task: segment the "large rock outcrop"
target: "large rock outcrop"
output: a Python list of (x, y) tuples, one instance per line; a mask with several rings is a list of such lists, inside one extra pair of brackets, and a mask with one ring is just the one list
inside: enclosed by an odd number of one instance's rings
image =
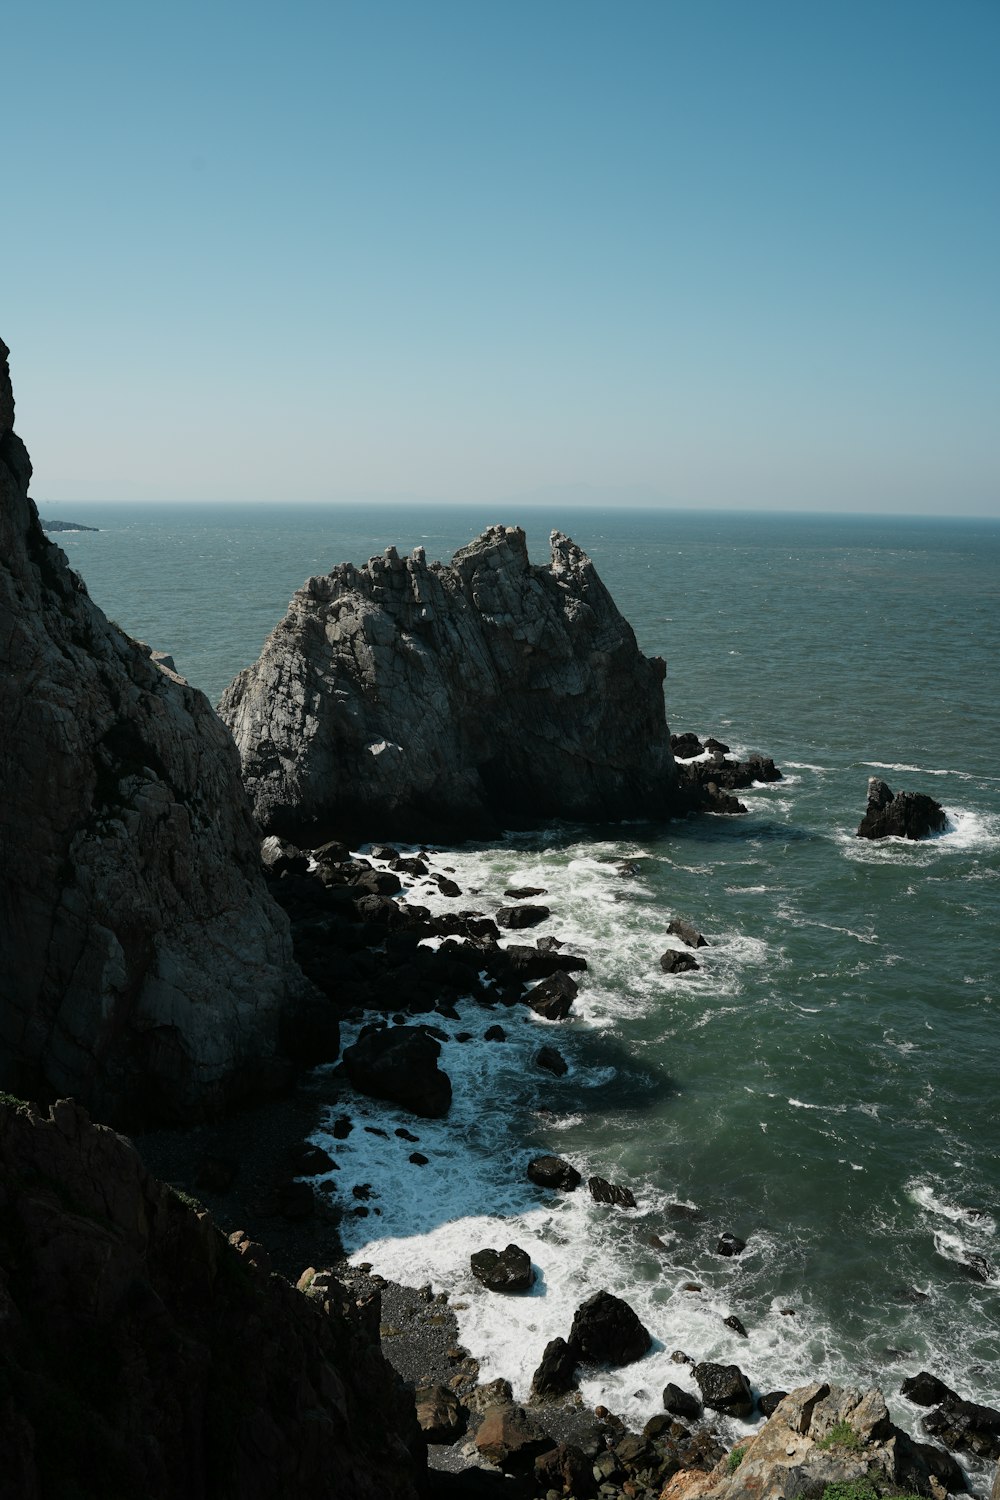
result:
[(0, 1087), (37, 1098), (71, 1093), (104, 1119), (127, 1125), (203, 1115), (242, 1093), (277, 1083), (286, 1069), (279, 1055), (279, 1028), (301, 976), (292, 963), (287, 919), (267, 894), (259, 867), (257, 842), (231, 737), (204, 696), (152, 661), (150, 652), (111, 623), (91, 599), (59, 548), (45, 538), (28, 493), (31, 462), (13, 427), (14, 406), (5, 346), (0, 342), (0, 861)]
[(425, 1459), (411, 1400), (379, 1352), (379, 1298), (359, 1303), (328, 1273), (309, 1278), (304, 1292), (268, 1270), (267, 1254), (238, 1231), (228, 1241), (207, 1215), (147, 1174), (133, 1146), (69, 1101), (58, 1101), (46, 1117), (0, 1098), (0, 1488), (12, 1500), (107, 1500), (111, 1496), (185, 1500), (260, 1500), (292, 1495), (298, 1500), (414, 1500)]
[(532, 566), (522, 530), (496, 525), (455, 555), (450, 566), (427, 562), (422, 547), (404, 560), (393, 548), (359, 568), (347, 563), (305, 582), (254, 664), (233, 680), (218, 706), (241, 751), (244, 778), (262, 827), (311, 845), (334, 834), (429, 836), (440, 831), (474, 833), (548, 816), (591, 819), (665, 815), (678, 805), (676, 770), (663, 709), (663, 660), (645, 658), (589, 559), (568, 537), (554, 531), (549, 565)]
[(927, 794), (904, 791), (894, 794), (885, 781), (872, 776), (868, 782), (867, 803), (865, 812), (857, 831), (858, 836), (875, 840), (891, 836), (917, 840), (930, 837), (933, 833), (945, 831), (947, 820), (943, 807)]

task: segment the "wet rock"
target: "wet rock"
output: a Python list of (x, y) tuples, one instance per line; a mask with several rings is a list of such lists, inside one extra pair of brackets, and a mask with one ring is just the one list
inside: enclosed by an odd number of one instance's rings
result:
[(662, 1401), (665, 1411), (691, 1421), (697, 1420), (701, 1417), (703, 1408), (701, 1403), (696, 1396), (671, 1382), (664, 1387), (662, 1395)]
[(700, 1391), (704, 1405), (725, 1415), (745, 1420), (753, 1413), (754, 1401), (748, 1379), (736, 1365), (725, 1365), (709, 1362), (694, 1365), (693, 1374)]
[(668, 949), (660, 957), (660, 967), (665, 973), (674, 974), (680, 974), (697, 970), (701, 967), (690, 954), (682, 950)]
[(564, 1076), (568, 1071), (568, 1064), (560, 1052), (554, 1047), (547, 1045), (541, 1048), (536, 1055), (535, 1062), (537, 1067), (558, 1077)]
[(537, 925), (549, 918), (551, 914), (547, 907), (537, 905), (524, 904), (515, 906), (499, 908), (496, 913), (496, 921), (500, 926), (515, 929), (522, 929)]
[(743, 1338), (748, 1338), (749, 1336), (745, 1326), (739, 1318), (733, 1314), (723, 1319), (724, 1324)]
[(484, 1033), (484, 1040), (492, 1042), (503, 1042), (507, 1040), (507, 1035), (503, 1027), (498, 1024), (493, 1024)]
[(344, 1051), (343, 1062), (352, 1085), (361, 1092), (373, 1097), (390, 1100), (423, 1117), (436, 1118), (446, 1116), (451, 1102), (451, 1084), (447, 1075), (438, 1068), (439, 1043), (419, 1028), (404, 1026), (363, 1032), (355, 1043)]
[(675, 917), (668, 925), (667, 929), (668, 935), (677, 936), (690, 947), (698, 948), (708, 946), (707, 941), (694, 925), (685, 919)]
[(471, 1269), (474, 1276), (490, 1291), (503, 1293), (519, 1293), (529, 1290), (534, 1281), (534, 1274), (529, 1254), (514, 1244), (510, 1244), (501, 1252), (488, 1247), (473, 1253), (471, 1257)]
[(525, 901), (535, 897), (547, 895), (547, 891), (545, 888), (526, 886), (505, 889), (504, 894), (506, 898), (516, 901)]
[(923, 839), (934, 833), (943, 831), (946, 825), (946, 816), (940, 804), (925, 794), (905, 792), (894, 794), (885, 781), (873, 776), (868, 783), (868, 798), (865, 812), (857, 831), (858, 836), (873, 839), (895, 836), (915, 840)]
[(578, 1357), (574, 1348), (564, 1338), (558, 1337), (546, 1344), (540, 1363), (532, 1377), (532, 1392), (539, 1397), (551, 1397), (563, 1395), (575, 1387)]
[(409, 1155), (408, 1159), (412, 1164), (420, 1166), (429, 1164), (429, 1158), (421, 1152), (414, 1152)]
[(613, 1184), (597, 1175), (588, 1179), (588, 1186), (594, 1200), (599, 1203), (630, 1209), (636, 1207), (636, 1200), (631, 1190), (626, 1187)]
[(578, 993), (578, 986), (567, 972), (560, 970), (542, 981), (529, 991), (526, 1000), (531, 1009), (548, 1020), (563, 1020), (569, 1014), (573, 1001)]
[(676, 1202), (668, 1205), (667, 1214), (673, 1219), (696, 1223), (705, 1221), (705, 1213), (695, 1206), (683, 1203)]
[(949, 1400), (958, 1399), (957, 1394), (937, 1377), (925, 1371), (921, 1371), (916, 1375), (903, 1381), (899, 1393), (905, 1398), (923, 1406), (935, 1406)]
[(735, 1257), (741, 1255), (746, 1247), (746, 1242), (731, 1232), (727, 1231), (720, 1236), (716, 1246), (716, 1254), (725, 1257)]
[(651, 1348), (651, 1337), (631, 1307), (624, 1301), (602, 1289), (582, 1303), (575, 1314), (568, 1343), (582, 1362), (606, 1364), (618, 1367), (639, 1359)]
[(574, 1191), (582, 1181), (581, 1173), (567, 1161), (552, 1155), (544, 1155), (535, 1158), (528, 1164), (527, 1173), (530, 1180), (540, 1186), (554, 1188), (564, 1192)]
[(562, 1443), (536, 1458), (534, 1468), (536, 1485), (540, 1490), (553, 1491), (558, 1495), (575, 1496), (582, 1500), (594, 1494), (596, 1488), (592, 1471), (592, 1464), (578, 1447)]
[(952, 1396), (924, 1418), (922, 1424), (925, 1431), (937, 1438), (949, 1449), (971, 1453), (981, 1458), (995, 1461), (1000, 1459), (1000, 1411)]
[(783, 1390), (774, 1390), (759, 1396), (757, 1404), (760, 1411), (765, 1418), (771, 1417), (788, 1393)]
[(676, 758), (681, 759), (689, 759), (702, 754), (705, 748), (698, 736), (691, 732), (670, 735), (671, 748)]

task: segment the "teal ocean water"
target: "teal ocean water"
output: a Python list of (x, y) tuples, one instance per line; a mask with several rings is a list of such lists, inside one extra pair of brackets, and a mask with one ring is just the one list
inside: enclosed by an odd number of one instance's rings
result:
[[(395, 545), (444, 559), (491, 521), (524, 524), (534, 559), (545, 561), (548, 529), (562, 528), (590, 553), (646, 652), (665, 656), (668, 723), (774, 755), (786, 779), (746, 794), (748, 817), (584, 829), (559, 825), (498, 843), (439, 851), (468, 896), (485, 910), (513, 883), (546, 887), (554, 932), (591, 963), (572, 1021), (558, 1027), (505, 1011), (506, 1045), (475, 1042), (495, 1017), (474, 1008), (450, 1029), (472, 1031), (474, 1042), (444, 1046), (456, 1098), (449, 1127), (419, 1124), (426, 1168), (409, 1163), (410, 1144), (357, 1130), (337, 1147), (340, 1185), (371, 1183), (373, 1212), (344, 1222), (348, 1248), (387, 1274), (448, 1289), (459, 1306), (464, 1342), (483, 1360), (483, 1379), (505, 1373), (523, 1394), (546, 1340), (566, 1332), (579, 1300), (602, 1284), (632, 1302), (658, 1341), (643, 1363), (584, 1386), (584, 1394), (638, 1420), (654, 1413), (665, 1380), (682, 1378), (670, 1352), (739, 1363), (761, 1391), (823, 1376), (882, 1385), (896, 1419), (913, 1428), (920, 1414), (897, 1396), (902, 1377), (928, 1367), (969, 1398), (1000, 1406), (1000, 1111), (997, 1107), (1000, 915), (1000, 763), (996, 757), (1000, 679), (1000, 523), (582, 510), (499, 514), (485, 508), (89, 508), (70, 517), (105, 529), (58, 538), (96, 600), (129, 632), (175, 655), (178, 669), (215, 699), (235, 672), (252, 660), (304, 577)], [(921, 845), (855, 839), (871, 774), (940, 799), (949, 815), (945, 833)], [(635, 1190), (636, 1212), (602, 1210), (578, 1192), (552, 1204), (524, 1180), (525, 1161), (546, 1149)], [(529, 1249), (540, 1274), (532, 1297), (493, 1300), (468, 1277), (469, 1250), (513, 1240)], [(690, 917), (709, 940), (696, 975), (666, 977), (657, 964), (672, 916)], [(571, 1066), (562, 1080), (538, 1072), (531, 1061), (540, 1041), (555, 1042)], [(400, 1124), (383, 1106), (351, 1100), (353, 1119)], [(737, 1260), (713, 1253), (723, 1229), (748, 1241)], [(733, 1313), (747, 1326), (746, 1340), (722, 1322)], [(675, 1203), (697, 1207), (701, 1219), (678, 1218)]]

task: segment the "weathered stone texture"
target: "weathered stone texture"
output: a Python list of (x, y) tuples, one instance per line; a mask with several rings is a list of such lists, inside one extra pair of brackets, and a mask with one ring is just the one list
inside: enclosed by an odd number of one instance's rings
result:
[(224, 693), (219, 711), (235, 735), (257, 817), (265, 828), (310, 843), (346, 829), (367, 833), (376, 829), (418, 837), (444, 829), (472, 832), (544, 816), (603, 818), (665, 814), (675, 806), (677, 774), (664, 713), (662, 660), (645, 658), (589, 559), (568, 537), (553, 531), (549, 565), (531, 566), (522, 530), (496, 525), (454, 556), (451, 566), (426, 562), (422, 547), (403, 560), (392, 547), (360, 568), (344, 563), (325, 576), (312, 578), (293, 596), (288, 613), (269, 638), (257, 663), (239, 675)]
[(25, 1095), (71, 1093), (104, 1118), (127, 1124), (207, 1113), (238, 1094), (279, 1081), (278, 1028), (292, 989), (303, 982), (292, 962), (287, 920), (267, 894), (259, 869), (257, 843), (231, 738), (204, 696), (152, 661), (149, 649), (131, 640), (95, 606), (60, 549), (45, 538), (27, 491), (32, 465), (14, 429), (6, 346), (0, 345), (0, 883), (0, 1086)]

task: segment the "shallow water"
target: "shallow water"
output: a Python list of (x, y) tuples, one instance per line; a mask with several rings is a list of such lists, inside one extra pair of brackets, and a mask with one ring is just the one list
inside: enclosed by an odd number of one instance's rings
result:
[[(1000, 1124), (996, 1107), (1000, 802), (995, 710), (1000, 682), (1000, 525), (772, 516), (584, 512), (501, 518), (481, 510), (284, 509), (131, 511), (93, 507), (78, 519), (109, 529), (59, 538), (100, 604), (129, 631), (175, 653), (179, 669), (214, 696), (252, 658), (304, 576), (394, 544), (444, 557), (492, 520), (521, 520), (539, 561), (550, 524), (568, 531), (590, 552), (646, 652), (666, 656), (669, 723), (773, 754), (786, 779), (746, 794), (748, 817), (589, 829), (559, 826), (492, 845), (439, 851), (465, 893), (458, 906), (492, 910), (509, 884), (545, 886), (553, 933), (590, 962), (571, 1021), (553, 1026), (520, 1009), (493, 1014), (470, 1004), (451, 1032), (504, 1025), (507, 1043), (448, 1042), (443, 1053), (456, 1093), (448, 1125), (413, 1120), (361, 1098), (348, 1103), (358, 1123), (410, 1124), (430, 1165), (410, 1164), (411, 1144), (356, 1131), (335, 1145), (341, 1190), (369, 1181), (376, 1215), (344, 1221), (349, 1249), (387, 1275), (448, 1289), (460, 1303), (463, 1341), (483, 1360), (483, 1378), (506, 1374), (523, 1393), (547, 1339), (567, 1332), (575, 1305), (600, 1285), (628, 1298), (658, 1341), (641, 1364), (584, 1385), (584, 1395), (639, 1421), (656, 1411), (673, 1349), (741, 1364), (761, 1391), (820, 1375), (881, 1384), (897, 1419), (911, 1425), (920, 1413), (895, 1395), (904, 1376), (926, 1366), (970, 1398), (1000, 1405), (1000, 1279), (975, 1280), (964, 1264), (974, 1255), (998, 1265)], [(868, 776), (938, 797), (949, 813), (946, 833), (920, 845), (856, 840)], [(584, 1194), (547, 1196), (525, 1180), (525, 1163), (543, 1149), (633, 1188), (640, 1203), (634, 1213), (599, 1208)], [(531, 1297), (495, 1299), (470, 1279), (470, 1250), (515, 1241), (529, 1250), (540, 1275)], [(709, 939), (696, 974), (666, 977), (658, 967), (669, 919), (688, 916)], [(555, 1043), (571, 1065), (563, 1080), (538, 1071), (532, 1060), (542, 1040)], [(712, 1248), (725, 1228), (749, 1241), (742, 1257), (725, 1261)], [(702, 1222), (671, 1217), (673, 1202), (698, 1205)], [(423, 887), (416, 899), (440, 911), (456, 904)], [(746, 1341), (722, 1325), (733, 1312), (748, 1326)]]

